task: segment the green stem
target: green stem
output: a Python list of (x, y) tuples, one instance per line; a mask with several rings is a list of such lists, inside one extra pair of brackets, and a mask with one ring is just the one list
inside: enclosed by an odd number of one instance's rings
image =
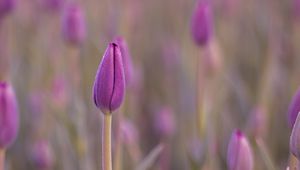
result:
[(110, 113), (106, 113), (105, 112), (103, 121), (102, 142), (102, 170), (112, 170), (112, 166), (111, 141), (111, 128), (112, 116)]

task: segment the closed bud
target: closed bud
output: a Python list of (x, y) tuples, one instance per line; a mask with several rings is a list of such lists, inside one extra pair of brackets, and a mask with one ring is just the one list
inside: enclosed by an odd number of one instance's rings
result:
[(199, 1), (194, 11), (191, 22), (191, 32), (195, 42), (196, 42), (197, 45), (201, 46), (206, 45), (211, 37), (212, 31), (212, 14), (210, 4), (206, 2), (201, 2)]
[(6, 148), (13, 143), (17, 135), (19, 124), (19, 113), (16, 99), (15, 94), (11, 86), (8, 84), (4, 82), (0, 82), (0, 133), (0, 148)]
[(12, 12), (15, 7), (16, 3), (16, 0), (0, 0), (0, 18), (5, 16), (11, 12)]
[(63, 36), (66, 41), (67, 42), (73, 45), (81, 45), (86, 37), (86, 25), (84, 15), (82, 10), (79, 6), (75, 4), (71, 4), (65, 9), (62, 20), (62, 30)]
[(300, 118), (299, 113), (296, 119), (296, 122), (294, 124), (290, 138), (290, 149), (294, 156), (297, 157), (298, 160), (300, 160)]
[(116, 39), (115, 37), (115, 42), (120, 48), (121, 53), (122, 57), (123, 64), (124, 66), (124, 70), (126, 85), (128, 87), (132, 84), (133, 72), (133, 67), (131, 55), (130, 55), (128, 47), (126, 41), (121, 37), (117, 37)]
[(296, 120), (298, 114), (300, 110), (300, 87), (296, 92), (292, 99), (288, 108), (288, 114), (287, 112), (288, 119), (288, 123), (291, 129), (292, 127), (293, 129), (293, 126)]
[(247, 139), (244, 135), (240, 130), (235, 130), (232, 135), (228, 146), (227, 159), (228, 170), (252, 170), (254, 165), (253, 154), (249, 143)]
[(175, 122), (173, 113), (172, 109), (168, 107), (163, 107), (165, 108), (161, 108), (158, 112), (157, 111), (154, 118), (154, 122), (155, 128), (158, 134), (163, 137), (169, 137), (173, 135), (175, 130)]
[(101, 62), (98, 68), (95, 79), (94, 83), (93, 92), (94, 101), (96, 106), (105, 114), (110, 114), (115, 110), (119, 108), (123, 100), (125, 92), (125, 82), (124, 71), (121, 53), (120, 49), (118, 45), (114, 43), (110, 43), (106, 50)]
[(53, 165), (53, 153), (50, 146), (48, 142), (43, 140), (38, 140), (40, 141), (35, 142), (33, 146), (32, 145), (31, 153), (30, 157), (33, 164), (36, 168), (41, 170), (50, 169)]

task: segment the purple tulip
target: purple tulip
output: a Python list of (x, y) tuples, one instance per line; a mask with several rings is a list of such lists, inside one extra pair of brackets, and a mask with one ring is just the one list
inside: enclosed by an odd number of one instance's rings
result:
[(298, 160), (300, 160), (300, 118), (299, 113), (294, 124), (290, 138), (290, 149), (291, 151)]
[(78, 45), (82, 44), (86, 37), (86, 25), (83, 11), (81, 10), (80, 6), (79, 6), (75, 4), (72, 4), (67, 7), (66, 8), (62, 17), (62, 31), (64, 39), (69, 43), (74, 45)]
[(171, 108), (167, 107), (164, 107), (155, 114), (154, 121), (155, 128), (157, 132), (160, 136), (168, 137), (173, 135), (175, 130), (175, 125), (174, 114)]
[(31, 151), (31, 160), (34, 166), (38, 169), (42, 170), (51, 168), (53, 164), (53, 153), (47, 141), (41, 140), (34, 143), (34, 144)]
[(3, 17), (11, 12), (12, 12), (16, 5), (16, 0), (0, 0), (0, 18)]
[(232, 135), (228, 146), (227, 161), (228, 169), (231, 170), (252, 170), (253, 168), (254, 163), (252, 151), (250, 147), (249, 143), (247, 139), (244, 135), (240, 130), (235, 130)]
[(94, 101), (96, 105), (104, 114), (108, 114), (119, 108), (123, 100), (125, 92), (125, 80), (124, 71), (121, 53), (120, 49), (118, 45), (114, 43), (110, 43), (106, 50), (101, 62), (98, 68), (94, 83), (93, 92)]
[(6, 148), (13, 143), (16, 137), (18, 132), (19, 122), (19, 113), (16, 99), (15, 94), (11, 86), (8, 84), (4, 82), (0, 82), (0, 148)]
[(191, 24), (191, 32), (195, 42), (196, 42), (197, 45), (202, 46), (208, 43), (209, 39), (211, 38), (212, 30), (212, 14), (210, 4), (206, 2), (201, 2), (199, 1), (196, 7), (192, 17)]
[(300, 110), (300, 87), (296, 92), (292, 99), (288, 109), (287, 115), (288, 117), (288, 123), (291, 129), (292, 127), (293, 129), (293, 126), (296, 120), (298, 114)]
[(121, 37), (117, 37), (114, 42), (120, 47), (122, 58), (124, 66), (124, 70), (126, 85), (126, 87), (129, 87), (132, 82), (133, 72), (133, 67), (131, 55), (130, 55), (128, 47), (126, 41)]

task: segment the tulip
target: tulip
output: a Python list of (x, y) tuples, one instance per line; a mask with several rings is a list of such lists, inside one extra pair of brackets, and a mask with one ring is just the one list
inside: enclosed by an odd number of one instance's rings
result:
[(32, 148), (31, 153), (31, 160), (35, 167), (40, 170), (44, 170), (49, 169), (52, 167), (53, 163), (53, 153), (50, 146), (48, 142), (43, 140), (41, 140), (36, 142), (35, 142)]
[(0, 148), (6, 148), (13, 143), (17, 135), (19, 124), (19, 113), (16, 98), (14, 92), (12, 88), (9, 84), (2, 82), (0, 82), (0, 122), (1, 120), (0, 127)]
[(211, 38), (212, 30), (212, 14), (210, 4), (206, 2), (201, 2), (199, 1), (194, 11), (191, 22), (191, 32), (193, 37), (196, 44), (200, 46), (206, 45)]
[(4, 17), (5, 16), (14, 10), (14, 9), (16, 5), (16, 0), (1, 0), (0, 3), (0, 18)]
[(227, 161), (228, 169), (231, 170), (252, 170), (254, 164), (252, 151), (249, 143), (245, 135), (239, 130), (235, 130), (232, 135), (228, 146)]
[(290, 138), (290, 149), (294, 156), (300, 161), (300, 133), (299, 129), (300, 131), (300, 118), (299, 113), (296, 119), (296, 123), (295, 121)]
[(95, 105), (101, 110), (104, 115), (103, 123), (102, 144), (102, 164), (103, 170), (112, 170), (111, 145), (111, 126), (112, 112), (119, 108), (124, 98), (125, 90), (125, 80), (124, 71), (121, 53), (120, 49), (118, 45), (114, 43), (110, 43), (106, 50), (101, 62), (98, 68), (97, 73), (95, 79), (93, 90), (93, 94)]
[(155, 114), (154, 121), (155, 124), (154, 125), (157, 132), (160, 136), (165, 137), (169, 137), (173, 135), (175, 130), (175, 125), (174, 114), (170, 107), (164, 107)]
[(114, 111), (119, 108), (124, 98), (125, 90), (125, 79), (121, 53), (119, 46), (115, 43), (111, 43), (108, 47), (98, 68), (95, 80), (93, 89), (94, 99), (95, 105), (105, 114), (110, 114)]
[(288, 119), (288, 123), (291, 129), (293, 127), (296, 120), (298, 114), (300, 110), (300, 87), (296, 92), (292, 99), (288, 108), (288, 113), (287, 111)]
[(82, 10), (79, 5), (74, 4), (72, 4), (67, 7), (66, 8), (62, 17), (62, 31), (64, 39), (69, 43), (76, 46), (82, 44), (86, 37), (86, 25), (83, 11)]
[(16, 98), (12, 87), (8, 84), (4, 82), (0, 82), (0, 134), (0, 170), (2, 170), (4, 166), (4, 163), (5, 151), (15, 140), (17, 136), (19, 124), (19, 113)]

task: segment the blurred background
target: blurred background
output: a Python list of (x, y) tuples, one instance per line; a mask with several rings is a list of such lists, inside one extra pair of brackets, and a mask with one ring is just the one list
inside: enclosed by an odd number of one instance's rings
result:
[[(74, 170), (88, 170), (101, 169), (101, 125), (102, 113), (95, 107), (92, 97), (92, 87), (97, 68), (107, 46), (116, 36), (122, 36), (127, 43), (132, 63), (132, 71), (130, 81), (127, 85), (126, 98), (121, 108), (113, 116), (113, 149), (114, 169), (170, 169), (174, 170), (195, 169), (226, 170), (226, 157), (228, 144), (232, 131), (237, 128), (241, 129), (249, 139), (255, 159), (255, 169), (285, 169), (289, 162), (289, 138), (291, 130), (287, 122), (287, 110), (289, 102), (300, 84), (299, 54), (300, 34), (300, 1), (261, 0), (210, 0), (213, 17), (213, 25), (211, 38), (207, 45), (199, 47), (195, 42), (191, 34), (191, 18), (198, 1), (192, 0), (21, 0), (10, 0), (11, 7), (0, 7), (0, 32), (0, 80), (10, 81), (15, 89), (20, 109), (20, 128), (17, 140), (7, 151), (6, 166), (7, 170), (41, 169)], [(3, 2), (9, 0), (1, 0), (0, 5), (5, 6)]]

